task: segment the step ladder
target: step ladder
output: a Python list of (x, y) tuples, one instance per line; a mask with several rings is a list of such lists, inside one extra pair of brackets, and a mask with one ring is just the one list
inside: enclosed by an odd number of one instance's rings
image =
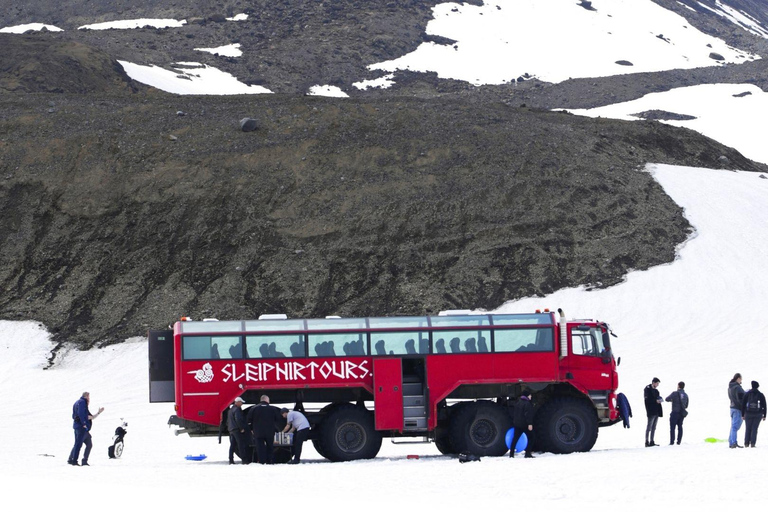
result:
[(427, 429), (427, 415), (426, 400), (423, 383), (416, 378), (405, 378), (402, 384), (404, 416), (404, 431), (421, 431)]

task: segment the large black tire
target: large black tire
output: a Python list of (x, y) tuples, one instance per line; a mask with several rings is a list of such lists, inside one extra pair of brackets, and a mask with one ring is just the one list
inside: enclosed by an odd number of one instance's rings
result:
[(375, 430), (374, 416), (371, 412), (364, 408), (350, 404), (344, 404), (333, 409), (323, 421), (320, 426), (319, 441), (323, 451), (323, 456), (334, 462), (374, 458), (378, 454), (382, 441), (382, 435)]
[(596, 411), (588, 402), (576, 398), (563, 397), (552, 400), (543, 405), (536, 415), (534, 422), (534, 449), (560, 454), (590, 451), (597, 439), (598, 432)]
[[(313, 446), (319, 455), (327, 459), (329, 458), (325, 449), (321, 435), (313, 435), (311, 439)], [(342, 404), (336, 403), (332, 403), (334, 404), (329, 404), (323, 407), (319, 412), (323, 418), (320, 423), (316, 428), (321, 432), (321, 426), (323, 421), (327, 418), (331, 411)], [(314, 427), (313, 432), (314, 434)]]
[(323, 458), (328, 458), (327, 454), (320, 440), (321, 439), (313, 439), (312, 442), (314, 448), (320, 456), (325, 457)]
[(435, 435), (434, 440), (435, 446), (441, 454), (448, 455), (457, 453), (452, 444), (450, 440), (450, 432), (448, 428), (444, 427), (437, 427), (435, 430)]
[(450, 427), (450, 442), (457, 453), (469, 453), (479, 456), (502, 456), (508, 451), (506, 444), (506, 433), (511, 426), (512, 420), (506, 408), (492, 402), (474, 402), (460, 408), (451, 416)]

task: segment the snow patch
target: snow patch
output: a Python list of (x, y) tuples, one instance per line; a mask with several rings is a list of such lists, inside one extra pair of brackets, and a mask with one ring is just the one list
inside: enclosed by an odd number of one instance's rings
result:
[(98, 30), (121, 29), (133, 29), (146, 27), (157, 28), (177, 28), (187, 24), (186, 20), (162, 19), (134, 19), (130, 20), (119, 20), (86, 25), (78, 27), (78, 30)]
[(696, 119), (666, 119), (661, 122), (694, 130), (728, 146), (737, 148), (745, 157), (768, 164), (768, 147), (765, 143), (765, 135), (760, 126), (759, 120), (768, 118), (768, 94), (755, 85), (747, 84), (707, 84), (695, 86), (676, 88), (666, 92), (652, 93), (635, 100), (591, 109), (574, 109), (569, 111), (574, 114), (592, 117), (602, 117), (627, 120), (638, 120), (631, 114), (652, 110), (661, 110), (694, 117)]
[(385, 89), (390, 87), (395, 84), (394, 77), (394, 72), (375, 79), (364, 80), (351, 84), (358, 89), (365, 90), (371, 88), (378, 88)]
[(7, 27), (0, 29), (0, 33), (7, 33), (22, 34), (28, 31), (40, 31), (44, 29), (53, 32), (62, 32), (62, 29), (53, 25), (49, 25), (40, 23), (31, 23), (20, 25)]
[(231, 44), (214, 48), (194, 48), (194, 50), (203, 52), (207, 52), (213, 54), (218, 54), (219, 56), (232, 57), (240, 57), (243, 53), (240, 49), (241, 46), (239, 42)]
[(146, 66), (136, 64), (125, 61), (118, 61), (132, 79), (167, 92), (184, 95), (227, 95), (272, 93), (269, 89), (260, 86), (244, 84), (231, 75), (216, 68), (199, 63), (191, 62), (180, 62), (175, 64), (172, 71), (154, 65)]
[(349, 97), (348, 94), (343, 91), (337, 86), (325, 85), (315, 85), (310, 88), (307, 95), (312, 96), (323, 96), (330, 97), (345, 98)]
[(244, 21), (248, 19), (248, 14), (242, 13), (241, 13), (229, 18), (226, 18), (226, 20), (231, 21)]
[[(458, 42), (450, 45), (429, 42), (421, 44), (414, 52), (390, 61), (374, 64), (368, 67), (392, 72), (399, 69), (423, 72), (436, 72), (439, 77), (461, 80), (477, 85), (507, 83), (527, 73), (549, 82), (561, 82), (570, 78), (603, 76), (713, 66), (760, 58), (755, 55), (729, 47), (724, 41), (707, 35), (690, 26), (685, 18), (648, 0), (617, 0), (592, 2), (593, 10), (584, 9), (574, 0), (517, 0), (513, 2), (487, 1), (483, 6), (451, 3), (439, 4), (433, 8), (433, 18), (426, 27), (426, 34), (441, 36)], [(724, 56), (724, 61), (714, 61), (709, 55), (714, 52)], [(630, 61), (634, 66), (619, 66), (616, 61)]]

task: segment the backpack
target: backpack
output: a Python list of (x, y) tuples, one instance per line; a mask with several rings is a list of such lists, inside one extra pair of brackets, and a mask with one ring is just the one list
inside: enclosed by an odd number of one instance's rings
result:
[(760, 401), (758, 393), (750, 392), (749, 391), (747, 399), (746, 409), (750, 411), (756, 411), (760, 410)]

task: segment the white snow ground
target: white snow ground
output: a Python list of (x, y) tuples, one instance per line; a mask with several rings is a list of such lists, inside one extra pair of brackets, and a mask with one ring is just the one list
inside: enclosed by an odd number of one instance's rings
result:
[[(482, 462), (461, 465), (429, 445), (392, 445), (386, 439), (377, 460), (338, 464), (325, 463), (307, 443), (303, 466), (227, 466), (227, 442), (174, 436), (166, 424), (173, 404), (148, 404), (146, 341), (138, 337), (118, 346), (84, 352), (70, 351), (61, 355), (52, 369), (44, 370), (51, 345), (44, 329), (35, 323), (0, 321), (0, 381), (6, 418), (0, 424), (0, 480), (3, 484), (3, 503), (30, 503), (36, 510), (80, 501), (117, 511), (165, 507), (179, 508), (259, 504), (273, 507), (300, 506), (345, 509), (385, 510), (392, 507), (493, 508), (566, 507), (578, 510), (600, 506), (633, 510), (754, 505), (764, 502), (761, 493), (743, 492), (760, 486), (768, 468), (768, 427), (763, 422), (756, 449), (729, 450), (726, 443), (704, 443), (704, 437), (727, 438), (729, 423), (726, 384), (736, 370), (768, 389), (768, 346), (762, 338), (768, 327), (768, 279), (764, 264), (768, 250), (768, 181), (759, 174), (652, 165), (649, 170), (684, 211), (696, 232), (680, 249), (676, 262), (628, 275), (626, 282), (602, 291), (564, 290), (547, 297), (526, 299), (500, 306), (499, 311), (530, 311), (538, 307), (563, 308), (569, 317), (595, 317), (610, 322), (619, 337), (614, 343), (620, 357), (620, 390), (628, 395), (636, 413), (629, 431), (618, 425), (602, 430), (593, 452), (560, 456), (543, 454), (535, 459), (484, 458)], [(677, 380), (685, 380), (692, 401), (682, 446), (643, 448), (642, 388), (658, 375), (663, 395), (673, 391)], [(92, 410), (104, 405), (105, 411), (95, 422), (92, 468), (70, 467), (65, 462), (72, 443), (71, 405), (84, 389), (92, 392)], [(732, 131), (751, 118), (766, 118), (762, 110), (745, 111), (726, 119), (695, 109), (702, 133), (714, 133), (720, 123)], [(129, 421), (125, 453), (120, 460), (108, 460), (106, 451), (121, 416)], [(755, 159), (768, 163), (768, 147), (762, 149), (743, 133), (731, 145)], [(666, 108), (659, 102), (625, 109), (627, 114), (655, 108), (693, 114), (693, 104), (680, 111), (690, 91)], [(663, 442), (668, 430), (665, 416), (657, 431), (657, 442)], [(208, 454), (204, 462), (185, 461), (185, 454)], [(752, 96), (733, 99), (752, 101), (765, 97), (754, 92)], [(406, 454), (421, 454), (421, 460), (407, 460)], [(718, 107), (698, 96), (697, 104)], [(718, 101), (732, 101), (718, 92)]]
[[(768, 304), (768, 275), (763, 271), (768, 249), (768, 224), (762, 220), (768, 205), (768, 181), (757, 174), (653, 165), (650, 170), (674, 200), (683, 206), (697, 233), (681, 248), (676, 262), (629, 275), (625, 283), (602, 291), (564, 290), (546, 298), (528, 299), (502, 306), (500, 311), (528, 311), (541, 307), (563, 307), (569, 317), (595, 317), (609, 321), (619, 337), (614, 343), (621, 358), (620, 388), (630, 399), (636, 413), (629, 430), (618, 425), (602, 430), (595, 448), (589, 453), (566, 455), (541, 454), (535, 459), (484, 458), (480, 463), (462, 464), (438, 453), (432, 445), (392, 445), (386, 439), (377, 460), (332, 464), (321, 459), (308, 443), (303, 466), (227, 466), (227, 443), (173, 435), (166, 423), (172, 404), (148, 404), (146, 340), (138, 337), (118, 346), (84, 352), (72, 351), (62, 355), (52, 369), (43, 370), (51, 344), (43, 328), (32, 322), (0, 322), (0, 380), (6, 417), (0, 424), (0, 474), (8, 503), (32, 498), (39, 508), (57, 505), (79, 491), (85, 501), (117, 511), (162, 507), (208, 507), (238, 499), (247, 503), (257, 497), (275, 508), (291, 500), (333, 509), (447, 506), (451, 510), (469, 507), (569, 506), (577, 510), (598, 505), (636, 510), (659, 507), (663, 510), (706, 503), (710, 506), (756, 504), (764, 501), (759, 493), (734, 492), (759, 485), (768, 470), (768, 427), (763, 426), (756, 449), (729, 450), (726, 443), (704, 443), (706, 437), (726, 438), (729, 426), (727, 382), (736, 370), (768, 387), (768, 348), (763, 339), (768, 323), (763, 311)], [(642, 389), (654, 375), (660, 377), (662, 395), (671, 392), (678, 380), (686, 381), (691, 403), (682, 446), (643, 447), (644, 423)], [(92, 393), (92, 410), (104, 405), (105, 413), (95, 420), (92, 467), (70, 467), (65, 461), (72, 442), (71, 405), (84, 389)], [(120, 460), (108, 460), (106, 450), (122, 416), (129, 422), (125, 453)], [(664, 417), (657, 430), (657, 441), (663, 444), (669, 428)], [(184, 455), (208, 454), (204, 462), (185, 461)], [(407, 460), (406, 454), (419, 454), (421, 460)]]

